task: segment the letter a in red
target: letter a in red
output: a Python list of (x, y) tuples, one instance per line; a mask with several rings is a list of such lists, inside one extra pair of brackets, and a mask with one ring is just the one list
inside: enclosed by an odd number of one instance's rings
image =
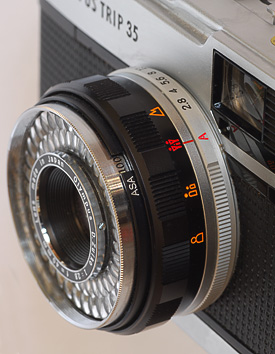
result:
[(198, 139), (203, 140), (208, 140), (208, 138), (206, 136), (206, 132), (204, 133), (198, 137)]

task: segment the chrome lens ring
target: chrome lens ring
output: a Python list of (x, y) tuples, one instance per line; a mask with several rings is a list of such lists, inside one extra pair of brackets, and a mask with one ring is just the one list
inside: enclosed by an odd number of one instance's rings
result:
[[(116, 165), (94, 132), (76, 113), (62, 106), (52, 104), (51, 107), (40, 106), (31, 109), (22, 114), (15, 130), (10, 149), (9, 171), (10, 179), (10, 195), (15, 202), (12, 206), (14, 211), (15, 219), (18, 228), (25, 231), (19, 234), (22, 247), (40, 286), (53, 305), (61, 315), (78, 326), (85, 328), (97, 328), (115, 320), (125, 308), (129, 300), (134, 274), (134, 266), (135, 258), (133, 246), (134, 241), (128, 204)], [(43, 228), (34, 228), (28, 205), (30, 203), (37, 202), (37, 194), (29, 199), (29, 192), (32, 188), (31, 181), (37, 164), (41, 164), (42, 158), (51, 156), (56, 159), (59, 155), (60, 164), (68, 164), (67, 173), (72, 174), (77, 168), (76, 160), (81, 162), (101, 197), (106, 219), (96, 218), (94, 224), (96, 228), (97, 238), (104, 238), (108, 232), (108, 251), (106, 255), (102, 242), (98, 247), (99, 256), (93, 270), (79, 271), (71, 271), (69, 275), (63, 263), (64, 274), (61, 269), (62, 262), (43, 246), (43, 239), (39, 233)], [(92, 194), (91, 187), (85, 187), (91, 205)], [(33, 215), (35, 221), (36, 206)], [(81, 175), (79, 166), (78, 176)], [(98, 211), (98, 205), (96, 213), (100, 215)], [(36, 185), (33, 190), (37, 191)]]

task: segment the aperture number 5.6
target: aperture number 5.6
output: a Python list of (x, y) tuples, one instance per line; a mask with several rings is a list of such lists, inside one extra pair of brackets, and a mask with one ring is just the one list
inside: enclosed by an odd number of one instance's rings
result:
[(156, 80), (159, 81), (161, 85), (165, 85), (171, 83), (164, 77), (157, 77)]

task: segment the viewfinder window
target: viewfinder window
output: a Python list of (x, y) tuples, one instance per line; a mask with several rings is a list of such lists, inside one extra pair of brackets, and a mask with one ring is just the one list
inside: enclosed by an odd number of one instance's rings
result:
[(262, 83), (246, 72), (223, 57), (222, 57), (216, 52), (214, 68), (213, 103), (215, 108), (220, 108), (225, 115), (231, 120), (235, 122), (243, 128), (253, 135), (261, 135), (263, 127), (264, 115), (264, 105), (266, 88)]

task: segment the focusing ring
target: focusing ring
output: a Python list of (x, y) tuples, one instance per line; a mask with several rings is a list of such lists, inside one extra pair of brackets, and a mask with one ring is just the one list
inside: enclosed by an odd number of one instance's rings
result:
[[(145, 326), (168, 320), (174, 313), (180, 304), (184, 293), (188, 299), (192, 299), (198, 291), (203, 273), (205, 261), (205, 242), (201, 242), (205, 236), (204, 214), (197, 180), (188, 155), (174, 126), (166, 114), (165, 109), (144, 90), (132, 81), (114, 77), (108, 78), (98, 76), (59, 85), (48, 91), (40, 104), (45, 104), (52, 101), (65, 102), (72, 105), (78, 95), (78, 112), (80, 108), (80, 99), (91, 105), (106, 122), (117, 138), (136, 173), (136, 180), (122, 173), (121, 177), (124, 182), (126, 189), (132, 195), (132, 199), (144, 199), (147, 218), (151, 236), (150, 255), (151, 263), (147, 269), (149, 275), (149, 290), (142, 294), (142, 304), (137, 313), (136, 296), (131, 305), (136, 309), (128, 308), (128, 314), (119, 322), (110, 326), (110, 330), (126, 328), (127, 333), (139, 331)], [(93, 121), (93, 115), (89, 114), (90, 122), (108, 146), (108, 141)], [(191, 240), (197, 237), (200, 243), (196, 249), (190, 250)], [(143, 262), (143, 253), (138, 251), (138, 264)], [(197, 197), (187, 199), (188, 193)], [(187, 283), (190, 275), (192, 282)], [(193, 268), (190, 273), (190, 262)]]

